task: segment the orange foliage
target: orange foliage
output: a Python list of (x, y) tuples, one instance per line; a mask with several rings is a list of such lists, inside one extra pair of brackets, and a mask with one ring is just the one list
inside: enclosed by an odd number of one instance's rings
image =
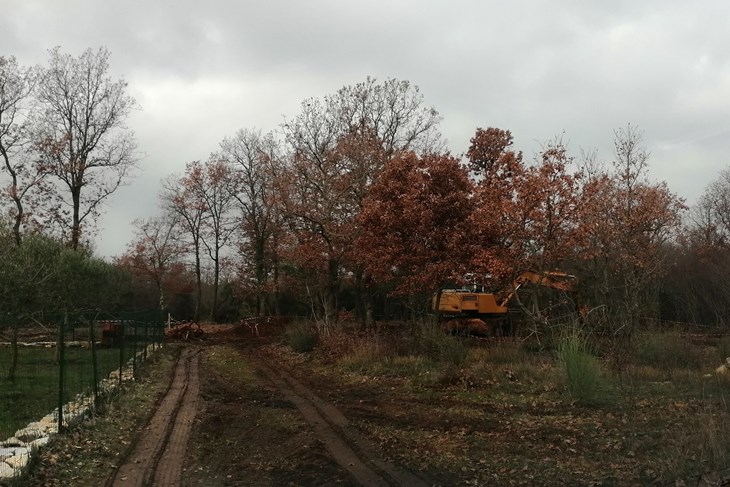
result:
[(357, 241), (358, 257), (366, 266), (376, 280), (381, 282), (396, 278), (396, 294), (412, 294), (432, 289), (434, 284), (453, 277), (458, 277), (469, 271), (469, 264), (476, 235), (471, 224), (473, 186), (464, 167), (454, 158), (447, 155), (419, 157), (413, 153), (406, 153), (390, 161), (371, 190), (358, 220), (363, 230)]

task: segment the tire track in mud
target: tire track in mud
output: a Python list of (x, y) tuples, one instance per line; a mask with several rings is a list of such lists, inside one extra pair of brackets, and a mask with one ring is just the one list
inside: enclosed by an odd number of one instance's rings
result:
[(187, 348), (182, 351), (167, 391), (130, 452), (106, 485), (111, 487), (152, 485), (159, 486), (180, 486), (181, 472), (186, 448), (197, 406), (200, 385), (199, 378), (199, 356), (197, 352)]
[(321, 399), (310, 389), (286, 372), (281, 370), (276, 371), (258, 359), (254, 359), (255, 367), (274, 384), (284, 397), (296, 406), (313, 429), (335, 461), (346, 470), (363, 486), (390, 486), (427, 487), (428, 483), (411, 473), (379, 458), (377, 447), (350, 425), (346, 417), (333, 405)]

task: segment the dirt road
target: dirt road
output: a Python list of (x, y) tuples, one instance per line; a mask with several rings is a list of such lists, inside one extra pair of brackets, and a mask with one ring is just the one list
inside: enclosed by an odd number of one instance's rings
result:
[(152, 417), (123, 463), (107, 483), (108, 486), (140, 486), (144, 485), (167, 486), (179, 486), (181, 482), (181, 471), (189, 438), (197, 408), (200, 384), (199, 375), (199, 355), (197, 350), (188, 347), (182, 351), (169, 387)]
[[(357, 431), (333, 404), (324, 400), (281, 364), (273, 362), (259, 353), (260, 341), (251, 339), (244, 328), (237, 330), (227, 329), (208, 334), (207, 346), (185, 345), (178, 360), (169, 386), (148, 423), (139, 435), (126, 458), (107, 482), (106, 486), (249, 485), (310, 485), (423, 486), (432, 484), (415, 474), (386, 461), (376, 445)], [(216, 368), (213, 363), (215, 356), (227, 355), (225, 364)], [(237, 377), (236, 372), (244, 369), (248, 375)]]
[(324, 401), (308, 388), (285, 371), (280, 369), (276, 371), (259, 360), (254, 361), (256, 368), (273, 383), (286, 399), (295, 405), (323, 443), (334, 460), (343, 468), (348, 471), (359, 484), (365, 486), (409, 486), (418, 487), (427, 485), (422, 479), (379, 458), (375, 446), (350, 426), (346, 417), (333, 405)]

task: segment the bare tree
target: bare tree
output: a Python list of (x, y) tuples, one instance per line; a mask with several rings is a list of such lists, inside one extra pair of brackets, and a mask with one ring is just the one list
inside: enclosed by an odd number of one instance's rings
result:
[(39, 117), (40, 147), (43, 162), (50, 173), (56, 177), (60, 187), (54, 195), (57, 199), (54, 215), (65, 230), (70, 230), (70, 244), (73, 249), (78, 248), (82, 234), (82, 225), (89, 217), (92, 221), (99, 216), (101, 203), (131, 176), (131, 172), (136, 165), (136, 144), (132, 133), (125, 126), (125, 121), (136, 106), (135, 100), (127, 93), (127, 83), (122, 79), (114, 81), (109, 75), (109, 51), (103, 47), (95, 51), (88, 49), (78, 57), (62, 53), (58, 47), (50, 51), (50, 61), (41, 78), (38, 90), (38, 97), (42, 110)]
[(232, 208), (235, 201), (232, 188), (235, 184), (230, 166), (213, 154), (210, 159), (204, 163), (197, 161), (187, 164), (185, 175), (181, 178), (171, 178), (165, 182), (162, 197), (164, 206), (172, 213), (177, 214), (191, 244), (194, 254), (197, 285), (197, 300), (195, 318), (199, 319), (202, 294), (202, 269), (201, 262), (202, 252), (205, 251), (213, 264), (213, 301), (211, 307), (211, 319), (216, 317), (218, 301), (218, 292), (223, 250), (237, 226), (232, 214)]
[(689, 213), (682, 237), (682, 246), (678, 249), (676, 261), (673, 269), (678, 279), (673, 279), (667, 284), (673, 297), (674, 308), (678, 319), (703, 323), (707, 325), (728, 323), (730, 298), (730, 286), (727, 281), (727, 276), (730, 271), (730, 168), (724, 168), (714, 181), (710, 183)]
[(641, 317), (656, 311), (657, 301), (653, 292), (659, 279), (667, 272), (667, 246), (677, 234), (685, 206), (683, 200), (670, 191), (665, 183), (652, 183), (647, 177), (649, 154), (643, 147), (642, 132), (629, 124), (626, 128), (615, 130), (613, 171), (594, 175), (586, 180), (578, 209), (584, 272), (592, 278), (584, 280), (593, 290), (596, 303), (613, 303), (612, 310), (617, 320), (614, 332), (630, 338)]
[(210, 159), (197, 171), (190, 173), (188, 181), (192, 190), (198, 193), (198, 198), (204, 205), (205, 210), (203, 214), (201, 240), (213, 265), (213, 299), (211, 307), (211, 319), (217, 319), (219, 286), (221, 269), (222, 251), (228, 244), (230, 239), (237, 227), (232, 211), (235, 201), (233, 188), (235, 187), (234, 175), (230, 166), (216, 155), (212, 155)]
[(379, 83), (376, 78), (368, 77), (365, 81), (352, 86), (345, 86), (334, 95), (325, 99), (328, 110), (338, 118), (340, 137), (351, 132), (354, 126), (361, 133), (372, 133), (381, 141), (383, 150), (389, 158), (396, 151), (410, 150), (422, 153), (442, 153), (445, 145), (438, 128), (441, 117), (433, 107), (425, 107), (419, 88), (408, 81), (391, 78)]
[[(187, 180), (188, 176), (181, 177), (171, 176), (163, 182), (163, 187), (160, 197), (164, 209), (169, 213), (176, 216), (182, 229), (188, 244), (193, 253), (196, 282), (196, 295), (193, 319), (199, 322), (202, 297), (202, 265), (201, 261), (202, 249), (202, 226), (205, 210), (205, 206), (198, 193), (192, 189)], [(187, 172), (191, 172), (191, 167), (199, 166), (200, 162), (194, 162), (187, 165)]]
[(253, 279), (256, 302), (256, 313), (260, 316), (266, 313), (266, 289), (269, 282), (269, 275), (277, 261), (273, 241), (277, 228), (277, 215), (272, 193), (273, 189), (271, 163), (279, 158), (279, 146), (271, 133), (262, 136), (260, 131), (241, 129), (233, 137), (224, 139), (221, 145), (221, 157), (231, 166), (235, 180), (233, 196), (238, 203), (241, 217), (240, 233), (241, 237), (240, 249), (244, 262), (244, 271), (248, 268)]
[(709, 185), (693, 210), (691, 217), (695, 227), (699, 229), (703, 229), (708, 239), (714, 239), (717, 243), (730, 244), (730, 168), (726, 168), (719, 174), (718, 178)]
[(388, 79), (380, 84), (375, 78), (368, 77), (366, 81), (352, 86), (345, 86), (336, 93), (323, 99), (308, 99), (301, 103), (301, 113), (294, 119), (283, 124), (285, 138), (293, 150), (302, 156), (319, 161), (339, 144), (342, 139), (356, 132), (377, 138), (386, 156), (391, 158), (395, 152), (411, 150), (420, 153), (441, 153), (445, 145), (437, 126), (442, 118), (433, 107), (425, 107), (418, 87), (405, 80)]
[(21, 227), (26, 219), (27, 213), (24, 204), (27, 198), (42, 182), (46, 174), (42, 166), (32, 159), (32, 141), (29, 118), (31, 98), (37, 79), (37, 69), (20, 67), (14, 57), (0, 57), (0, 154), (3, 164), (2, 169), (11, 179), (3, 192), (12, 202), (13, 208), (10, 212), (13, 220), (13, 234), (16, 244), (21, 245)]

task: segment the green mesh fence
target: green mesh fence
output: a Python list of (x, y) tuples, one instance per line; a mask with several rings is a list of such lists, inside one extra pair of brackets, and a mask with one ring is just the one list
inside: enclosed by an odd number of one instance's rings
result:
[[(71, 402), (85, 402), (98, 406), (111, 391), (111, 383), (120, 384), (122, 379), (139, 373), (143, 367), (148, 353), (159, 347), (164, 338), (164, 323), (159, 313), (128, 313), (115, 316), (101, 316), (97, 313), (93, 316), (59, 316), (23, 326), (17, 326), (13, 323), (0, 323), (0, 440), (10, 437), (15, 431)], [(70, 416), (66, 408), (63, 415)]]

